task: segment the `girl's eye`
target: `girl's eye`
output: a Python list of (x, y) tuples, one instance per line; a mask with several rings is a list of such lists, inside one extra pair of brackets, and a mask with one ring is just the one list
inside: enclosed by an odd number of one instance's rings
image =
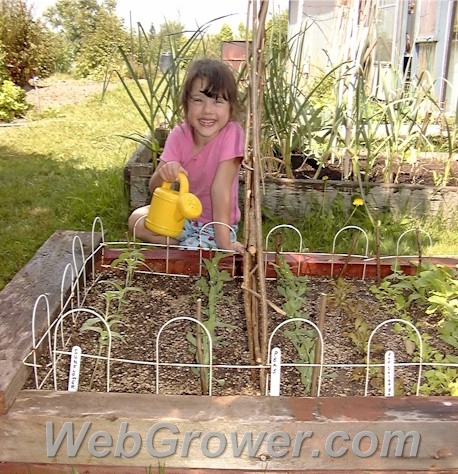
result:
[(222, 98), (219, 98), (215, 99), (215, 102), (218, 104), (224, 104), (225, 102), (226, 101)]
[(191, 97), (191, 101), (194, 103), (198, 103), (202, 102), (202, 99), (201, 98)]

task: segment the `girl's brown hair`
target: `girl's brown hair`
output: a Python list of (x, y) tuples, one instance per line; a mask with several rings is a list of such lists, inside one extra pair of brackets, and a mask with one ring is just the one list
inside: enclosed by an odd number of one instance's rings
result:
[(238, 99), (238, 92), (234, 74), (227, 64), (217, 59), (204, 58), (192, 62), (188, 69), (181, 93), (181, 104), (185, 117), (187, 117), (188, 111), (188, 102), (193, 84), (196, 79), (204, 79), (207, 83), (206, 89), (202, 91), (206, 96), (213, 98), (222, 98), (228, 101), (230, 105), (230, 112), (231, 120), (239, 120), (240, 106)]

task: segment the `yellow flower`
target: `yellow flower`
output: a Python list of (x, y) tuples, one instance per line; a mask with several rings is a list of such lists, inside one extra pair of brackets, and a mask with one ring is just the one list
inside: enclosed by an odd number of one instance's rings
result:
[(353, 201), (353, 205), (357, 207), (362, 206), (364, 203), (363, 199), (360, 197), (355, 197)]
[(322, 177), (323, 182), (324, 181), (326, 181), (330, 178), (326, 175)]

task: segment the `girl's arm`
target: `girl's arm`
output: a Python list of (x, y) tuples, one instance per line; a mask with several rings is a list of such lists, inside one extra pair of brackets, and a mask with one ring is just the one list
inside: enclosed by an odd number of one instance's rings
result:
[[(230, 225), (232, 198), (231, 199), (232, 184), (238, 173), (241, 158), (236, 158), (221, 162), (218, 167), (211, 189), (211, 195), (213, 214), (213, 220)], [(225, 226), (214, 224), (217, 248), (234, 250), (239, 253), (243, 253), (243, 245), (237, 242), (232, 244), (230, 237), (231, 230)]]

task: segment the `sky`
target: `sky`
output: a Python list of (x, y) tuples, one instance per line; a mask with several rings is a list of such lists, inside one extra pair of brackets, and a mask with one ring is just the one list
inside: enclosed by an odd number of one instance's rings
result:
[[(117, 10), (118, 16), (124, 19), (127, 27), (131, 24), (135, 27), (139, 21), (146, 30), (153, 23), (157, 31), (166, 18), (169, 21), (179, 21), (185, 25), (186, 29), (195, 30), (197, 26), (201, 26), (205, 23), (221, 16), (232, 15), (224, 19), (212, 23), (207, 32), (218, 33), (224, 23), (229, 24), (235, 33), (240, 22), (246, 23), (248, 4), (248, 0), (117, 0)], [(48, 7), (54, 5), (57, 0), (30, 0), (29, 4), (33, 6), (34, 13), (38, 16)], [(269, 0), (269, 11), (279, 12), (288, 8), (288, 0)]]

